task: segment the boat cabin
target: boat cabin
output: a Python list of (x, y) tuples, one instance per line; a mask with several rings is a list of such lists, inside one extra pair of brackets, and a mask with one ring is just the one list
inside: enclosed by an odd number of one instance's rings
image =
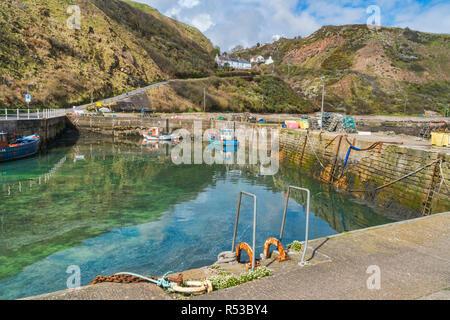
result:
[(5, 148), (9, 146), (8, 138), (8, 134), (4, 132), (0, 132), (0, 148)]
[(220, 140), (234, 140), (234, 131), (230, 129), (225, 129), (220, 131)]
[(156, 137), (159, 137), (159, 128), (157, 127), (152, 127), (154, 128), (150, 128), (148, 131), (148, 135)]

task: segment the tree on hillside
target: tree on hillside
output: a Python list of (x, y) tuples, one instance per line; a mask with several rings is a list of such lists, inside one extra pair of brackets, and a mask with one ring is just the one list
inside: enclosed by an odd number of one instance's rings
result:
[(234, 47), (231, 51), (231, 53), (235, 53), (241, 51), (245, 50), (243, 49), (245, 48), (241, 45), (238, 45)]
[(213, 50), (212, 49), (212, 54), (214, 57), (218, 55), (220, 56), (221, 52), (221, 51), (219, 46), (215, 46)]

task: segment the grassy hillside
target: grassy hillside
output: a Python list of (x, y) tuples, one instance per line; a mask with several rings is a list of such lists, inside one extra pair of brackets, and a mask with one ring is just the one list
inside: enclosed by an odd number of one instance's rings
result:
[[(91, 94), (94, 99), (106, 97), (140, 86), (169, 78), (197, 77), (211, 74), (214, 63), (211, 54), (212, 45), (198, 30), (163, 16), (150, 7), (126, 1), (112, 0), (2, 0), (0, 4), (0, 107), (16, 108), (25, 107), (24, 95), (28, 87), (33, 99), (31, 107), (69, 106), (90, 100)], [(67, 19), (72, 15), (66, 12), (70, 5), (78, 5), (81, 10), (81, 29), (76, 30), (67, 28)]]
[(270, 75), (256, 76), (253, 81), (248, 81), (238, 77), (221, 78), (217, 77), (211, 77), (206, 79), (188, 80), (179, 80), (171, 81), (168, 86), (164, 86), (152, 89), (147, 92), (153, 110), (160, 112), (178, 112), (203, 111), (204, 105), (203, 106), (204, 89), (206, 89), (206, 112), (260, 112), (264, 113), (285, 112), (297, 113), (300, 109), (304, 112), (312, 111), (308, 102), (299, 97), (284, 81), (277, 76)]
[(311, 103), (315, 110), (319, 110), (321, 101), (321, 77), (325, 77), (326, 91), (325, 106), (327, 110), (358, 114), (383, 113), (420, 114), (427, 110), (443, 112), (450, 101), (449, 94), (450, 90), (450, 36), (413, 31), (408, 29), (390, 28), (383, 27), (378, 31), (370, 31), (366, 25), (350, 25), (346, 26), (326, 26), (305, 39), (281, 39), (271, 44), (245, 50), (235, 55), (248, 59), (252, 56), (262, 54), (267, 58), (270, 54), (275, 61), (275, 70), (294, 90)]
[(176, 20), (163, 15), (157, 10), (147, 5), (140, 3), (135, 2), (128, 0), (123, 1), (134, 7), (139, 9), (144, 12), (151, 15), (158, 20), (176, 30), (184, 37), (189, 39), (195, 44), (193, 45), (198, 45), (208, 52), (210, 52), (213, 50), (213, 46), (210, 40), (203, 35), (199, 30), (194, 27), (187, 25)]

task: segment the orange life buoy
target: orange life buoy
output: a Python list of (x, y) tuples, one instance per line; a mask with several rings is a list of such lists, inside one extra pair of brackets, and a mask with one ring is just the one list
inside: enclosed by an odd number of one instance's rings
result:
[[(250, 267), (252, 266), (253, 252), (252, 248), (246, 243), (242, 242), (237, 245), (236, 252), (236, 259), (239, 263), (240, 262), (241, 252), (243, 250), (245, 250), (249, 256), (250, 262), (247, 266)], [(255, 267), (260, 264), (256, 261), (255, 262)]]
[(278, 239), (272, 238), (268, 238), (265, 243), (264, 248), (264, 253), (263, 253), (266, 259), (270, 258), (269, 257), (269, 249), (271, 245), (273, 245), (277, 246), (277, 250), (279, 251), (280, 255), (280, 256), (275, 260), (279, 262), (284, 261), (289, 259), (289, 256), (287, 255), (285, 250), (282, 244)]

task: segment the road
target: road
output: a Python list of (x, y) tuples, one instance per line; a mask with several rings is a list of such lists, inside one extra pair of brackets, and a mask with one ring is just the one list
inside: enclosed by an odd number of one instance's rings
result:
[[(150, 89), (158, 87), (163, 85), (167, 85), (170, 81), (162, 81), (164, 82), (159, 82), (148, 86), (136, 89), (120, 95), (113, 97), (93, 102), (95, 104), (99, 102), (103, 104), (107, 104), (112, 102), (116, 102), (144, 92)], [(84, 110), (87, 106), (92, 105), (92, 103), (88, 103), (88, 104), (81, 105), (76, 107), (75, 109), (78, 110)]]

